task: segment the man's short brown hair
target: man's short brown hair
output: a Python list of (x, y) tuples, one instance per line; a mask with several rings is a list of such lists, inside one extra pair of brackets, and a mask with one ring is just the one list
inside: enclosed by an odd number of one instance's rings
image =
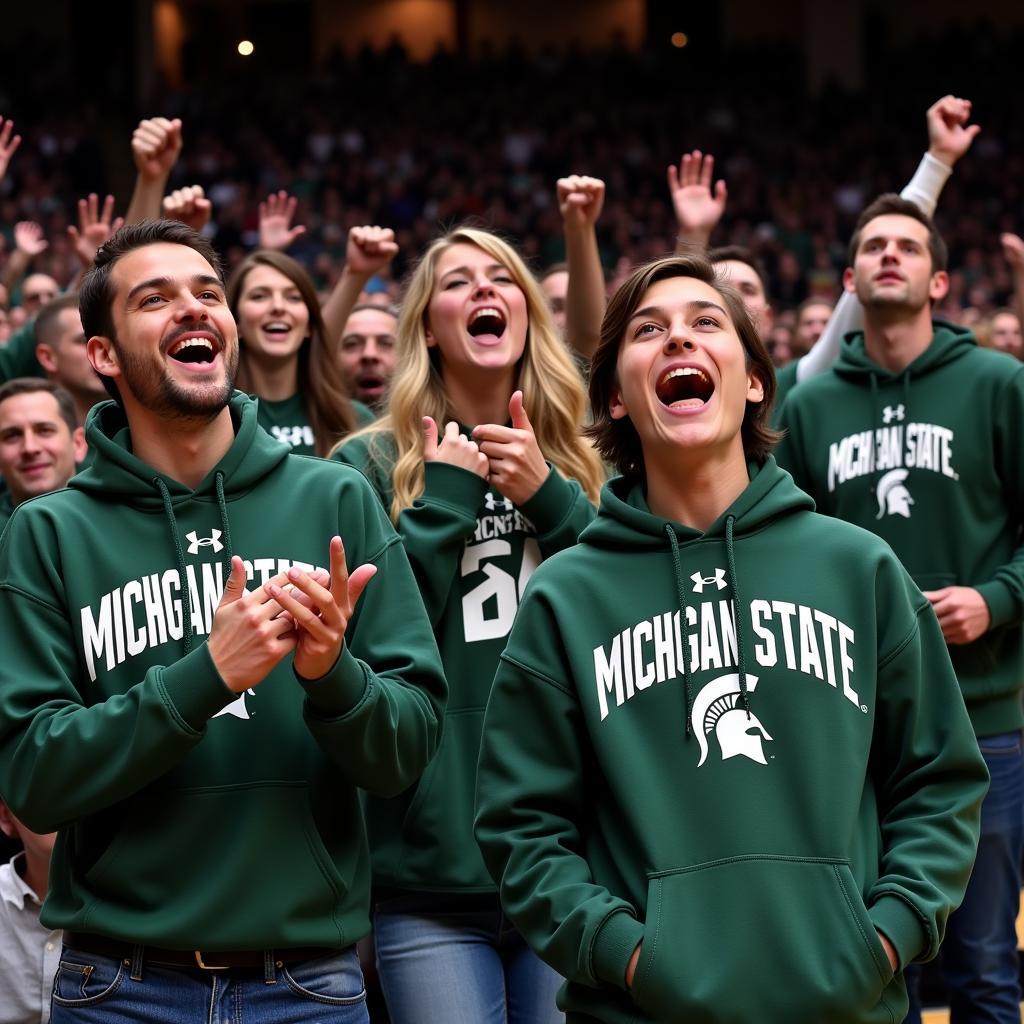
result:
[(602, 325), (600, 342), (591, 362), (589, 389), (593, 422), (585, 431), (602, 457), (624, 476), (641, 477), (644, 473), (643, 453), (639, 434), (629, 418), (613, 419), (609, 411), (612, 394), (618, 388), (617, 359), (628, 324), (650, 287), (657, 282), (678, 277), (695, 278), (713, 287), (721, 296), (745, 351), (748, 366), (762, 385), (764, 394), (761, 403), (748, 402), (741, 427), (743, 446), (747, 459), (763, 462), (781, 436), (768, 425), (776, 389), (775, 371), (770, 356), (739, 294), (723, 278), (708, 259), (699, 255), (678, 255), (659, 259), (635, 270), (619, 288), (608, 305)]
[(56, 401), (61, 419), (67, 424), (69, 431), (72, 435), (79, 425), (77, 410), (72, 396), (62, 387), (44, 378), (29, 377), (13, 378), (0, 386), (0, 406), (9, 399), (18, 395), (42, 392), (51, 394)]
[(928, 247), (931, 257), (933, 273), (946, 270), (948, 265), (948, 249), (930, 217), (926, 214), (914, 203), (894, 193), (887, 193), (881, 195), (865, 208), (858, 219), (848, 249), (848, 266), (852, 267), (860, 244), (863, 229), (872, 220), (883, 215), (899, 215), (911, 218), (925, 226), (928, 232)]

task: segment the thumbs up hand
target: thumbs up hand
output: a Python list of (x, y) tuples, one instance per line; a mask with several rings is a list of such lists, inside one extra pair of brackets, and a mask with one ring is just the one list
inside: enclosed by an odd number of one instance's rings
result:
[(472, 434), (479, 445), (480, 452), (487, 457), (490, 467), (489, 482), (516, 505), (521, 505), (535, 495), (548, 477), (549, 468), (539, 448), (533, 428), (525, 409), (522, 391), (516, 390), (509, 401), (511, 426), (492, 424), (477, 425)]

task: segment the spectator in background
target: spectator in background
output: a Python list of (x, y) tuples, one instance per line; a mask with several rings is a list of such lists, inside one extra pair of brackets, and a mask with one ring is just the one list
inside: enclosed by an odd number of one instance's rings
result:
[(1016, 313), (1009, 309), (996, 310), (992, 317), (977, 324), (975, 328), (975, 334), (980, 345), (1008, 353), (1018, 359), (1024, 358), (1024, 340), (1022, 336), (1021, 321)]
[(36, 357), (50, 380), (68, 392), (74, 401), (78, 422), (83, 425), (92, 406), (107, 397), (101, 381), (89, 362), (86, 350), (86, 340), (79, 312), (77, 292), (57, 298), (42, 308), (35, 322)]
[(64, 488), (76, 471), (76, 465), (86, 457), (85, 435), (78, 422), (74, 401), (69, 393), (52, 382), (39, 378), (17, 378), (0, 385), (0, 474), (8, 488), (0, 496), (0, 528), (5, 525), (16, 507), (30, 498)]
[(395, 332), (398, 315), (397, 307), (360, 303), (352, 311), (343, 328), (339, 351), (339, 360), (342, 372), (351, 389), (352, 397), (376, 412), (380, 412), (395, 365)]
[(22, 850), (0, 868), (0, 1008), (0, 1018), (7, 1024), (47, 1024), (50, 1018), (51, 992), (61, 953), (62, 931), (48, 929), (39, 922), (39, 911), (47, 893), (50, 860), (56, 836), (55, 832), (41, 835), (31, 831), (16, 818), (4, 802), (0, 799), (0, 833), (21, 844)]
[(812, 297), (804, 301), (797, 309), (793, 343), (795, 357), (806, 355), (820, 338), (831, 316), (833, 308), (832, 303), (819, 297)]
[(21, 306), (29, 318), (33, 317), (48, 303), (57, 297), (60, 291), (60, 287), (57, 281), (49, 275), (44, 273), (34, 273), (26, 277), (21, 288)]
[(554, 323), (560, 332), (564, 335), (566, 326), (566, 308), (569, 278), (569, 271), (568, 266), (564, 261), (552, 265), (545, 269), (538, 279), (541, 289), (548, 301)]

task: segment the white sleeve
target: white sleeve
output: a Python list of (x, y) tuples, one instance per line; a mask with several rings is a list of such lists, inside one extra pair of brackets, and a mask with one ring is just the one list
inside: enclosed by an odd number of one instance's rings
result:
[[(797, 381), (801, 382), (830, 369), (838, 356), (841, 340), (846, 334), (863, 328), (862, 307), (854, 294), (844, 291), (835, 306), (831, 317), (822, 335), (810, 351), (797, 362)], [(900, 193), (901, 197), (913, 202), (929, 216), (933, 216), (943, 187), (952, 173), (952, 168), (926, 152), (912, 178)]]

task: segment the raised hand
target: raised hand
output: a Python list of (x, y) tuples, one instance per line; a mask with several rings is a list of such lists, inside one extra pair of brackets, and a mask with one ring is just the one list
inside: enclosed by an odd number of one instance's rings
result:
[(972, 105), (970, 100), (948, 95), (935, 102), (927, 111), (926, 117), (929, 139), (929, 153), (951, 167), (968, 151), (974, 139), (981, 130), (979, 125), (968, 125)]
[(1024, 272), (1024, 239), (1012, 233), (1007, 232), (999, 236), (1005, 258), (1013, 270), (1015, 274)]
[(671, 164), (667, 170), (667, 181), (681, 235), (689, 241), (705, 245), (724, 214), (727, 198), (727, 188), (724, 180), (719, 180), (712, 191), (714, 158), (711, 154), (704, 155), (697, 149), (691, 153), (682, 155), (679, 167)]
[(231, 561), (231, 572), (215, 614), (208, 642), (209, 655), (226, 687), (236, 693), (257, 686), (288, 653), (296, 648), (297, 634), (291, 614), (283, 614), (284, 609), (274, 598), (270, 591), (289, 580), (283, 572), (255, 591), (246, 591), (246, 572), (242, 559), (235, 555)]
[(204, 189), (198, 185), (174, 190), (162, 200), (162, 210), (164, 218), (180, 221), (197, 231), (201, 231), (211, 219), (212, 211), (212, 202), (205, 197)]
[(296, 641), (294, 663), (295, 672), (304, 679), (315, 680), (325, 676), (337, 661), (348, 625), (360, 596), (377, 571), (377, 567), (369, 563), (361, 565), (349, 575), (342, 540), (336, 536), (330, 542), (330, 581), (329, 588), (301, 569), (294, 567), (287, 572), (287, 579), (297, 593), (290, 593), (273, 581), (266, 585), (269, 594), (294, 621)]
[(480, 452), (487, 457), (489, 464), (489, 481), (506, 497), (518, 505), (522, 505), (538, 491), (548, 477), (549, 469), (539, 448), (534, 431), (524, 408), (522, 391), (516, 390), (508, 403), (512, 427), (495, 424), (482, 424), (474, 428), (473, 436), (480, 444)]
[(87, 268), (91, 266), (98, 248), (116, 231), (124, 224), (123, 217), (112, 218), (115, 201), (113, 195), (106, 195), (101, 213), (99, 206), (99, 196), (92, 192), (87, 199), (78, 200), (78, 228), (70, 224), (67, 230), (70, 241), (83, 266)]
[(424, 462), (440, 462), (459, 467), (487, 479), (489, 470), (489, 460), (481, 452), (477, 443), (461, 434), (458, 423), (451, 421), (446, 425), (443, 438), (439, 444), (437, 423), (430, 417), (425, 415), (422, 421), (424, 433)]
[(161, 117), (142, 120), (133, 133), (131, 145), (133, 157), (138, 173), (143, 179), (165, 181), (177, 160), (182, 148), (182, 123), (180, 119), (169, 120)]
[(384, 269), (399, 251), (393, 230), (374, 225), (351, 228), (348, 234), (346, 249), (346, 271), (357, 276), (368, 278)]
[(283, 189), (276, 193), (271, 193), (265, 202), (259, 203), (259, 244), (261, 248), (275, 249), (282, 251), (286, 249), (298, 238), (306, 233), (306, 229), (303, 225), (290, 226), (297, 206), (297, 199), (288, 195)]
[(0, 116), (0, 179), (4, 178), (10, 161), (22, 140), (20, 135), (12, 135), (15, 123), (9, 119), (5, 120)]
[(16, 224), (14, 230), (14, 237), (16, 248), (26, 257), (30, 259), (42, 253), (47, 249), (49, 244), (45, 238), (43, 229), (37, 222), (23, 221)]
[(605, 184), (603, 180), (593, 177), (578, 175), (572, 175), (557, 180), (556, 187), (557, 199), (560, 211), (567, 228), (576, 227), (591, 227), (595, 225), (603, 207), (605, 192)]

